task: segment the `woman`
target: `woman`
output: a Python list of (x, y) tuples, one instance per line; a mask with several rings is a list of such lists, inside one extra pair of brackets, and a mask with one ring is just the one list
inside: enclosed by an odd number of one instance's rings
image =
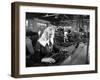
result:
[[(35, 50), (37, 55), (40, 59), (41, 62), (50, 62), (51, 63), (51, 62), (55, 62), (55, 60), (52, 58), (49, 57), (50, 55), (52, 55), (52, 51), (53, 51), (53, 44), (54, 44), (54, 33), (55, 33), (55, 29), (57, 28), (55, 26), (49, 25), (44, 31), (41, 37), (38, 40), (36, 44)], [(48, 58), (49, 57), (49, 58)]]

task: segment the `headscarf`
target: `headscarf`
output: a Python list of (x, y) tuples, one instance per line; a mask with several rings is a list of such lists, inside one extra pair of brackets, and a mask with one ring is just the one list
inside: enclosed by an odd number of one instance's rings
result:
[[(46, 43), (47, 44), (50, 38), (52, 45), (54, 42), (54, 37), (56, 26), (49, 25), (44, 31), (42, 35), (39, 39), (38, 41), (41, 45), (45, 47)], [(49, 37), (51, 34), (51, 38)]]

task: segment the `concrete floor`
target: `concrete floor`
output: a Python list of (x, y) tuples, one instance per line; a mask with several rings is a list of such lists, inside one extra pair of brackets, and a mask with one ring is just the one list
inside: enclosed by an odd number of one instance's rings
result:
[[(82, 64), (86, 64), (86, 59), (87, 61), (86, 57), (87, 59), (87, 45), (83, 43), (80, 43), (78, 47), (71, 56), (70, 56), (64, 60), (61, 64), (62, 65), (75, 65)], [(73, 46), (73, 48), (74, 48), (74, 47)]]

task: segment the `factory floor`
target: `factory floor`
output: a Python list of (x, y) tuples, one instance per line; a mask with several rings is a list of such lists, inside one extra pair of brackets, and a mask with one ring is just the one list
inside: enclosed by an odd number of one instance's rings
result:
[[(87, 44), (81, 43), (80, 43), (78, 47), (79, 48), (75, 48), (77, 49), (72, 53), (74, 54), (71, 55), (62, 62), (61, 65), (74, 65), (83, 64), (87, 64), (88, 63), (87, 59), (88, 60), (87, 48)], [(74, 48), (74, 47), (73, 46), (73, 48)]]
[(33, 60), (31, 60), (27, 61), (27, 67), (34, 66), (51, 66), (64, 65), (81, 65), (88, 64), (89, 63), (88, 58), (89, 60), (87, 52), (87, 44), (81, 43), (80, 43), (76, 49), (75, 46), (76, 45), (72, 45), (66, 48), (67, 51), (69, 51), (69, 53), (66, 53), (70, 55), (68, 56), (63, 60), (56, 64), (44, 63), (46, 64), (42, 63), (36, 63), (34, 64)]

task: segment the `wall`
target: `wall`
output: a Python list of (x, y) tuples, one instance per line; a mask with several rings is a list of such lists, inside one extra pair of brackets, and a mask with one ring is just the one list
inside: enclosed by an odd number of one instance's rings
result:
[[(10, 77), (11, 59), (10, 61), (11, 57), (11, 2), (16, 1), (14, 0), (1, 0), (0, 5), (0, 38), (1, 36), (0, 43), (0, 64), (1, 62), (0, 69), (0, 80), (17, 80), (17, 79)], [(19, 80), (100, 80), (100, 68), (99, 69), (99, 73), (95, 74), (88, 74), (72, 75), (57, 76), (49, 77), (44, 77), (32, 78), (28, 78), (24, 79), (26, 78), (18, 79)], [(70, 4), (83, 5), (94, 6), (98, 6), (99, 10), (100, 8), (100, 0), (15, 0), (18, 1), (24, 1), (35, 2), (48, 3), (63, 4)], [(98, 67), (100, 67), (100, 58), (100, 54), (98, 54)], [(98, 23), (100, 20), (100, 15), (98, 15)], [(100, 36), (98, 39), (99, 43), (100, 41)], [(100, 35), (99, 29), (100, 30), (98, 26), (98, 31)], [(98, 14), (100, 14), (100, 11), (98, 11)], [(100, 23), (97, 25), (100, 26)], [(99, 51), (100, 53), (100, 50)]]

